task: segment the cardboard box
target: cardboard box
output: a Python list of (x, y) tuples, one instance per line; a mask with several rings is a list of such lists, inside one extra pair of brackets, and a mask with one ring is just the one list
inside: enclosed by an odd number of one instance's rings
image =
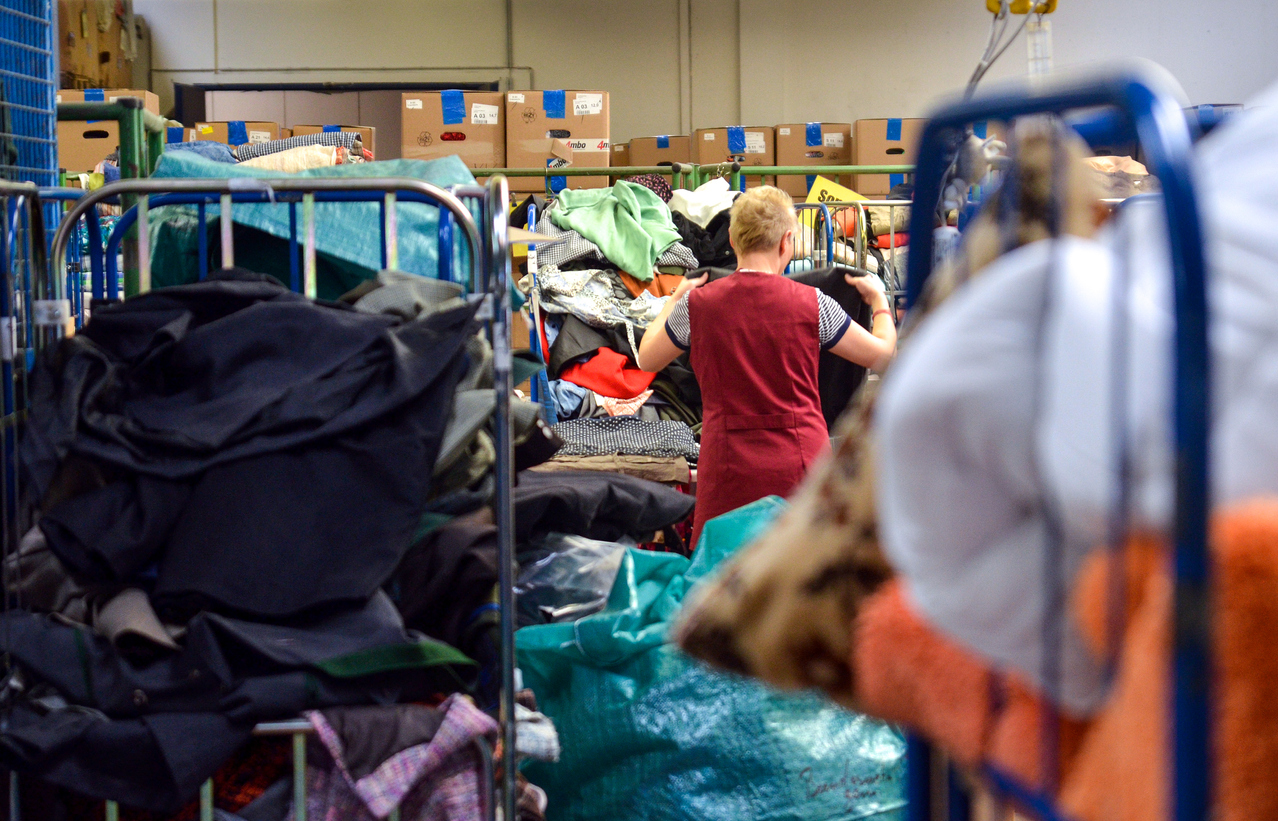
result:
[[(102, 121), (61, 121), (57, 123), (59, 167), (73, 173), (88, 172), (119, 147), (119, 127), (117, 121), (106, 120)], [(112, 89), (59, 90), (55, 100), (60, 103), (99, 102), (110, 102), (120, 97), (136, 97), (143, 100), (145, 109), (159, 115), (159, 97), (150, 91), (134, 89)]]
[[(614, 168), (629, 166), (630, 162), (629, 143), (613, 144), (610, 159), (610, 166)], [(614, 184), (623, 177), (613, 175), (609, 179)]]
[(406, 159), (431, 160), (453, 155), (460, 157), (467, 167), (475, 169), (504, 167), (506, 158), (503, 94), (496, 92), (447, 92), (408, 92), (401, 95), (401, 156)]
[[(923, 119), (870, 119), (855, 122), (853, 156), (855, 165), (911, 165), (915, 163), (918, 143), (927, 120)], [(858, 192), (870, 198), (886, 196), (895, 185), (905, 181), (905, 175), (855, 175), (852, 187)]]
[[(508, 91), (505, 99), (507, 166), (511, 168), (609, 168), (611, 155), (609, 94), (601, 91)], [(551, 178), (551, 190), (607, 187), (610, 179), (606, 175), (597, 177), (574, 176)], [(546, 181), (539, 177), (517, 177), (510, 180), (512, 192), (541, 192), (546, 186)]]
[(195, 122), (196, 140), (217, 141), (233, 146), (262, 143), (279, 139), (280, 131), (279, 124), (272, 122), (230, 121), (221, 122)]
[(97, 2), (93, 0), (58, 0), (59, 66), (64, 88), (122, 87), (133, 83), (133, 61), (127, 56), (136, 52), (135, 33), (125, 28), (124, 21), (132, 18), (130, 0), (121, 4)]
[(280, 130), (279, 128), (280, 139), (286, 139), (290, 138), (294, 136), (294, 132), (292, 128), (285, 127), (281, 126)]
[[(852, 124), (848, 123), (813, 123), (784, 124), (776, 126), (776, 166), (811, 166), (815, 168), (811, 175), (778, 175), (777, 186), (797, 200), (807, 196), (815, 176), (821, 173), (818, 168), (822, 166), (851, 165), (853, 153)], [(848, 184), (848, 175), (835, 178), (842, 184)]]
[(658, 136), (634, 138), (630, 142), (630, 164), (636, 166), (667, 166), (675, 163), (688, 164), (692, 163), (692, 139), (687, 136), (662, 135)]
[(295, 125), (290, 129), (281, 129), (282, 132), (286, 130), (290, 131), (289, 136), (302, 136), (329, 131), (336, 131), (359, 134), (364, 148), (376, 157), (375, 141), (376, 137), (376, 129), (372, 127), (360, 126), (330, 125)]
[[(736, 161), (743, 166), (771, 166), (775, 164), (775, 134), (772, 126), (736, 126), (730, 127), (695, 130), (693, 138), (694, 162), (703, 165), (712, 165)], [(765, 180), (760, 176), (748, 176), (745, 181), (748, 187), (760, 186)]]

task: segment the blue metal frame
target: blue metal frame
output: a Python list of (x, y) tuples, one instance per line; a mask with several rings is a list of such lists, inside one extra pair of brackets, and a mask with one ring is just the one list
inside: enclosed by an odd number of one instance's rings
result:
[[(275, 203), (288, 205), (290, 224), (290, 289), (296, 292), (301, 292), (299, 261), (301, 255), (296, 208), (301, 199), (300, 195), (258, 190), (234, 192), (231, 196), (233, 203)], [(200, 279), (207, 277), (209, 268), (208, 245), (206, 231), (206, 211), (209, 204), (220, 204), (221, 195), (213, 193), (150, 194), (147, 199), (149, 209), (169, 205), (198, 205)], [(135, 206), (124, 213), (116, 223), (107, 243), (105, 254), (105, 290), (98, 292), (95, 279), (94, 296), (99, 299), (118, 292), (119, 273), (117, 260), (124, 237), (137, 221), (138, 213)], [(467, 290), (471, 285), (455, 271), (453, 250), (454, 238), (453, 221), (450, 213), (441, 208), (438, 225), (439, 279), (461, 283)], [(381, 204), (382, 265), (387, 266), (386, 229), (384, 191), (319, 191), (315, 193), (315, 202), (356, 202), (377, 201)], [(403, 191), (397, 194), (397, 200), (436, 206), (438, 202), (419, 192)]]
[(29, 181), (45, 187), (57, 184), (56, 95), (58, 84), (56, 6), (55, 0), (0, 0), (0, 83), (4, 87), (0, 99), (0, 112), (8, 118), (12, 128), (6, 131), (0, 125), (0, 143), (11, 142), (17, 150), (16, 163), (0, 166), (0, 176), (15, 181)]
[[(930, 272), (933, 248), (933, 225), (943, 177), (951, 161), (946, 141), (971, 122), (1103, 107), (1108, 113), (1075, 125), (1078, 131), (1098, 143), (1135, 133), (1162, 188), (1171, 252), (1176, 324), (1174, 347), (1174, 429), (1176, 512), (1174, 530), (1176, 597), (1172, 705), (1174, 752), (1172, 805), (1175, 821), (1207, 821), (1211, 805), (1210, 692), (1210, 636), (1209, 559), (1207, 540), (1210, 493), (1209, 470), (1210, 384), (1206, 274), (1201, 228), (1193, 181), (1190, 130), (1176, 100), (1142, 75), (1126, 74), (1099, 81), (1082, 82), (1036, 93), (995, 93), (943, 107), (934, 113), (921, 138), (910, 227), (907, 304), (917, 303)], [(929, 805), (911, 807), (911, 819), (929, 819)]]

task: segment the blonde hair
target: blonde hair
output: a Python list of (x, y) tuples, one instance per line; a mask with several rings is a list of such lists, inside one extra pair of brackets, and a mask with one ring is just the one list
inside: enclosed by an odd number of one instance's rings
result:
[(769, 250), (777, 247), (787, 231), (797, 230), (793, 200), (787, 193), (773, 186), (761, 186), (747, 191), (737, 198), (730, 211), (730, 239), (738, 254)]

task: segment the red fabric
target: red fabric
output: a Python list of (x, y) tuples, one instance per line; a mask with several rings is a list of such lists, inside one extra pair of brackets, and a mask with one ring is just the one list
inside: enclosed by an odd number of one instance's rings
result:
[(821, 407), (818, 385), (820, 342), (816, 289), (777, 275), (741, 270), (690, 292), (691, 364), (702, 389), (703, 423), (693, 543), (697, 541), (705, 521), (771, 494), (789, 495), (813, 463), (829, 448), (828, 433)]
[[(871, 244), (875, 247), (881, 249), (886, 249), (890, 247), (900, 247), (908, 245), (909, 239), (909, 234), (898, 232), (893, 235), (889, 234), (880, 235), (874, 238)], [(896, 245), (891, 245), (894, 237)]]
[(636, 397), (648, 389), (656, 375), (628, 366), (628, 358), (623, 354), (608, 348), (600, 348), (596, 354), (584, 362), (573, 364), (561, 372), (560, 378), (568, 381), (607, 397), (626, 399)]

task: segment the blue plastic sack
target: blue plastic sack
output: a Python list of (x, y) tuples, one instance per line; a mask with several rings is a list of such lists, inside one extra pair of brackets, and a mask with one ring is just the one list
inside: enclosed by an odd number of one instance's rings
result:
[(783, 500), (768, 498), (707, 522), (692, 562), (678, 555), (629, 549), (603, 612), (569, 623), (531, 626), (517, 632), (517, 646), (525, 683), (535, 691), (540, 709), (556, 721), (564, 753), (558, 763), (529, 763), (524, 773), (548, 794), (547, 821), (742, 821), (817, 821), (870, 818), (898, 821), (904, 818), (905, 743), (895, 729), (842, 709), (816, 694), (781, 694), (758, 682), (714, 671), (688, 658), (668, 641), (669, 628), (688, 591), (727, 557), (758, 535), (785, 507)]

